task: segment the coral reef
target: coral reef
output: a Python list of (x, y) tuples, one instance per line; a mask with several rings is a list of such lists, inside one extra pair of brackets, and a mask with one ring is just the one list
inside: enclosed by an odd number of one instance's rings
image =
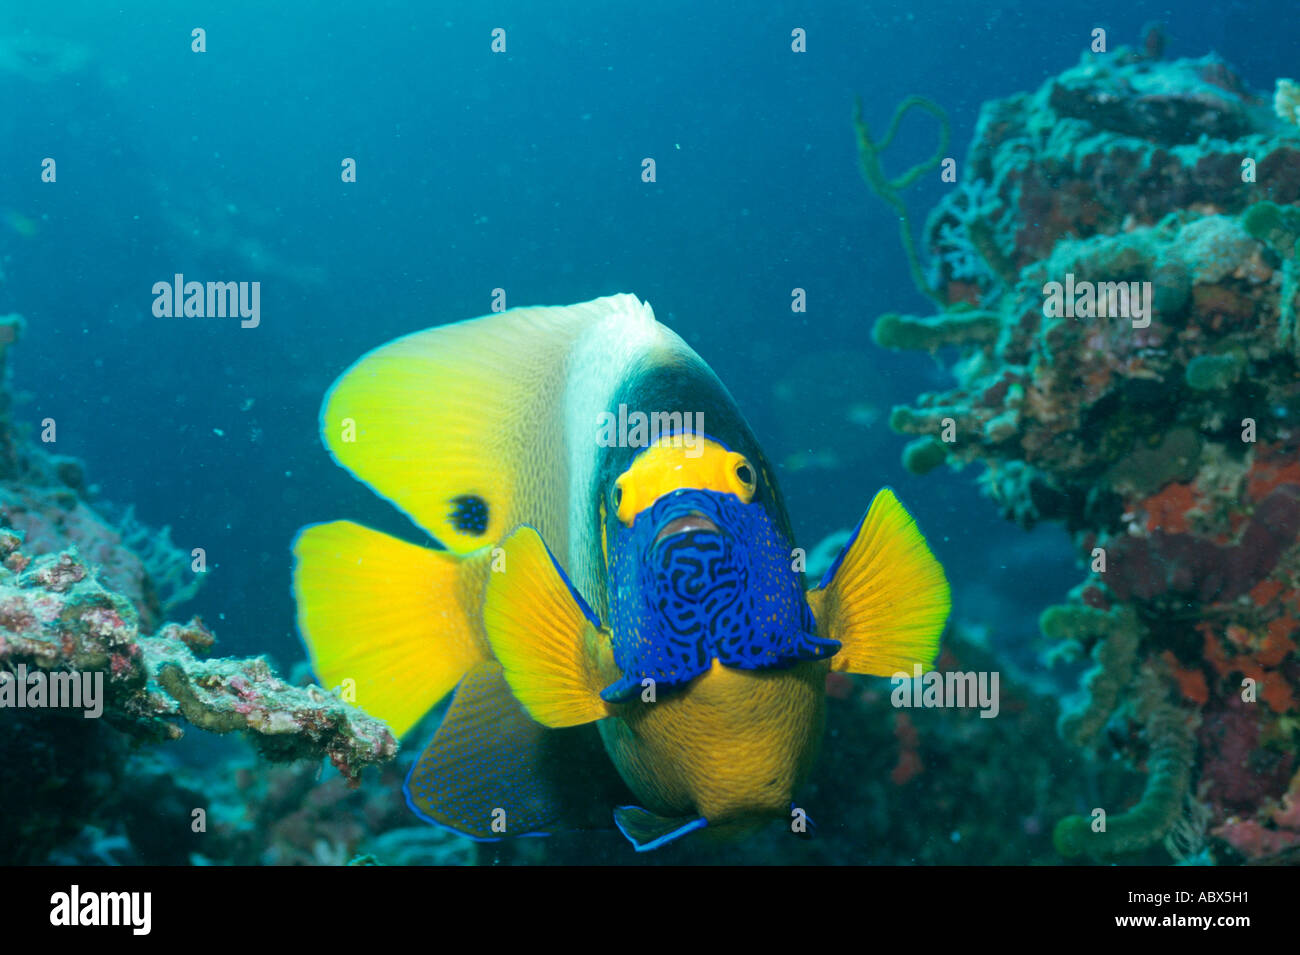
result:
[[(1152, 668), (1144, 669), (1131, 688), (1111, 688), (1110, 705), (1114, 705), (1121, 689), (1132, 689), (1134, 708), (1133, 718), (1141, 727), (1147, 752), (1145, 758), (1147, 777), (1144, 792), (1136, 805), (1108, 819), (1104, 828), (1093, 829), (1093, 819), (1079, 814), (1060, 819), (1054, 830), (1054, 844), (1064, 856), (1090, 855), (1099, 858), (1110, 858), (1135, 852), (1163, 841), (1181, 817), (1188, 790), (1195, 747), (1195, 717), (1166, 700), (1167, 682)], [(1100, 691), (1095, 686), (1089, 686), (1095, 701)], [(1069, 739), (1068, 729), (1062, 732)]]
[(391, 761), (355, 786), (340, 774), (322, 778), (317, 765), (305, 762), (270, 765), (235, 759), (222, 779), (203, 781), (211, 799), (208, 835), (195, 850), (206, 862), (219, 861), (245, 865), (331, 865), (360, 864), (360, 855), (366, 864), (403, 865), (452, 865), (473, 863), (476, 845), (439, 828), (415, 825), (402, 797), (401, 782), (409, 766)]
[[(1064, 522), (1089, 570), (1084, 583), (1040, 620), (1049, 660), (1092, 657), (1081, 698), (1066, 706), (1058, 729), (1081, 752), (1118, 753), (1147, 774), (1143, 795), (1110, 799), (1106, 836), (1090, 829), (1092, 806), (1080, 805), (1055, 828), (1056, 847), (1067, 856), (1152, 859), (1162, 842), (1179, 856), (1258, 860), (1295, 850), (1295, 756), (1300, 727), (1300, 428), (1300, 336), (1296, 321), (1300, 227), (1300, 139), (1292, 115), (1249, 90), (1218, 57), (1162, 62), (1150, 51), (1121, 50), (1083, 60), (1036, 91), (985, 105), (957, 188), (930, 214), (926, 230), (935, 287), (949, 307), (932, 317), (881, 316), (874, 331), (878, 345), (933, 351), (952, 346), (956, 388), (893, 409), (891, 426), (912, 439), (903, 456), (910, 471), (982, 462), (981, 485), (1008, 518), (1029, 527), (1044, 519)], [(1277, 104), (1290, 104), (1294, 86), (1279, 82)], [(984, 261), (978, 269), (956, 252), (964, 246)]]
[(1276, 82), (1274, 100), (1274, 110), (1279, 119), (1296, 126), (1300, 128), (1300, 84), (1290, 78), (1278, 78)]
[(190, 557), (172, 543), (170, 526), (165, 526), (160, 530), (154, 530), (137, 519), (133, 507), (129, 506), (115, 523), (121, 535), (123, 547), (139, 557), (144, 566), (147, 579), (164, 616), (194, 597), (205, 579), (204, 574), (192, 572)]
[[(172, 545), (167, 528), (157, 533), (137, 520), (129, 506), (116, 521), (105, 516), (105, 505), (90, 503), (82, 464), (74, 458), (47, 453), (42, 447), (21, 441), (8, 417), (9, 393), (0, 388), (0, 527), (11, 528), (22, 536), (24, 551), (31, 556), (56, 553), (72, 548), (91, 565), (107, 588), (126, 597), (137, 612), (143, 632), (152, 632), (170, 612), (197, 592), (203, 576), (190, 573), (188, 557)], [(0, 370), (9, 349), (20, 340), (24, 323), (20, 315), (0, 316)]]
[[(129, 520), (121, 531), (102, 518), (87, 500), (80, 465), (22, 442), (9, 422), (7, 395), (0, 389), (0, 721), (0, 756), (6, 768), (0, 779), (0, 861), (32, 863), (52, 859), (109, 861), (134, 852), (153, 862), (182, 863), (189, 811), (205, 807), (201, 784), (183, 791), (165, 770), (140, 766), (139, 745), (180, 739), (185, 723), (211, 733), (241, 733), (263, 757), (278, 761), (309, 760), (314, 779), (320, 759), (329, 758), (345, 781), (355, 782), (363, 766), (386, 763), (396, 755), (397, 744), (386, 725), (317, 686), (294, 686), (276, 677), (267, 660), (206, 657), (215, 639), (199, 619), (156, 626), (159, 615), (193, 586), (175, 570), (178, 559), (166, 539)], [(183, 822), (161, 843), (153, 834), (161, 805), (185, 806)], [(16, 339), (20, 321), (13, 315), (0, 321), (6, 345)], [(157, 581), (158, 568), (170, 568), (167, 579)], [(128, 545), (144, 547), (144, 559)]]
[(1140, 626), (1131, 608), (1116, 608), (1109, 612), (1082, 605), (1059, 605), (1046, 610), (1039, 621), (1044, 636), (1056, 641), (1068, 641), (1071, 647), (1076, 649), (1085, 643), (1092, 643), (1091, 657), (1097, 665), (1086, 674), (1083, 683), (1083, 692), (1073, 705), (1065, 704), (1058, 726), (1062, 738), (1077, 746), (1086, 746), (1093, 742), (1114, 711), (1132, 675), (1140, 638)]
[(292, 687), (275, 677), (265, 659), (203, 659), (195, 654), (212, 646), (214, 636), (196, 619), (185, 625), (168, 623), (154, 636), (141, 635), (134, 607), (124, 596), (105, 589), (90, 568), (70, 552), (31, 559), (14, 531), (0, 531), (0, 671), (7, 690), (45, 685), (56, 675), (66, 682), (97, 679), (93, 700), (88, 685), (74, 707), (37, 709), (34, 700), (21, 710), (9, 699), (5, 718), (18, 714), (6, 729), (7, 784), (0, 798), (6, 810), (0, 832), (0, 845), (21, 846), (25, 853), (51, 848), (80, 817), (76, 809), (91, 810), (82, 797), (103, 788), (86, 782), (86, 774), (117, 773), (126, 738), (156, 742), (181, 738), (181, 720), (215, 733), (244, 732), (262, 755), (278, 761), (328, 757), (343, 774), (354, 779), (363, 766), (392, 759), (397, 744), (385, 725), (317, 687)]

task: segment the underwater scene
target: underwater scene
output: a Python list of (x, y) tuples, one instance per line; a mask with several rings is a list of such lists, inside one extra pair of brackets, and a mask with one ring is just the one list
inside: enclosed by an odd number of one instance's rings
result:
[(50, 0), (0, 10), (0, 862), (8, 866), (1268, 866), (1300, 863), (1300, 62), (1293, 2), (848, 3), (296, 3)]

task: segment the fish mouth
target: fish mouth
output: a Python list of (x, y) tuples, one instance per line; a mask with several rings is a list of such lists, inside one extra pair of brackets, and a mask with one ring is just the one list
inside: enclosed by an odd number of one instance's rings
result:
[(720, 534), (722, 530), (711, 520), (699, 511), (692, 511), (687, 514), (669, 521), (659, 532), (652, 543), (652, 547), (656, 546), (662, 541), (669, 537), (694, 531), (700, 531), (709, 533)]

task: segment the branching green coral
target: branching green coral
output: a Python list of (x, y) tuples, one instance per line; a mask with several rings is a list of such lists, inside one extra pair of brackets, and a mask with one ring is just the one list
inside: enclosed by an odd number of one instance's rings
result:
[(1093, 832), (1090, 818), (1078, 815), (1060, 819), (1054, 831), (1054, 842), (1058, 851), (1065, 856), (1089, 855), (1095, 858), (1106, 859), (1143, 849), (1160, 842), (1181, 817), (1184, 800), (1188, 791), (1196, 745), (1194, 728), (1183, 711), (1168, 702), (1168, 683), (1155, 671), (1146, 668), (1136, 684), (1138, 716), (1143, 724), (1149, 747), (1147, 762), (1147, 783), (1140, 801), (1128, 811), (1108, 818), (1104, 832)]
[(950, 418), (955, 422), (961, 421), (967, 412), (956, 406), (944, 407), (915, 408), (904, 405), (897, 405), (890, 411), (889, 426), (897, 434), (920, 434), (939, 431), (943, 426), (944, 418)]
[(1140, 637), (1141, 627), (1132, 609), (1127, 606), (1105, 611), (1085, 606), (1068, 604), (1050, 607), (1040, 616), (1040, 628), (1044, 635), (1054, 641), (1073, 641), (1082, 645), (1093, 643), (1092, 657), (1097, 666), (1086, 674), (1083, 681), (1083, 696), (1080, 702), (1064, 708), (1058, 726), (1061, 737), (1075, 746), (1085, 746), (1095, 738), (1116, 708), (1122, 691), (1132, 679)]
[[(861, 98), (855, 99), (854, 120), (862, 174), (869, 187), (899, 215), (901, 239), (914, 283), (923, 295), (942, 305), (942, 297), (926, 282), (914, 244), (907, 208), (898, 193), (912, 184), (922, 175), (938, 167), (947, 152), (950, 138), (949, 120), (942, 108), (924, 97), (913, 95), (904, 99), (895, 110), (885, 136), (878, 142), (873, 140), (862, 115)], [(914, 107), (928, 112), (938, 120), (940, 136), (938, 146), (933, 156), (893, 178), (886, 176), (879, 156), (891, 144), (904, 115)]]
[(931, 436), (919, 438), (907, 444), (902, 455), (904, 467), (910, 472), (918, 475), (927, 473), (944, 463), (947, 457), (947, 448), (943, 443)]
[(873, 340), (883, 348), (934, 351), (943, 346), (991, 342), (997, 339), (1001, 329), (1001, 318), (996, 313), (974, 310), (950, 310), (935, 316), (923, 317), (886, 313), (877, 318), (872, 330)]
[(1300, 357), (1300, 330), (1297, 326), (1295, 300), (1300, 288), (1300, 210), (1292, 206), (1281, 206), (1270, 201), (1263, 201), (1250, 206), (1242, 215), (1242, 225), (1250, 235), (1269, 246), (1282, 258), (1282, 284), (1280, 293), (1278, 339), (1280, 345), (1292, 348)]

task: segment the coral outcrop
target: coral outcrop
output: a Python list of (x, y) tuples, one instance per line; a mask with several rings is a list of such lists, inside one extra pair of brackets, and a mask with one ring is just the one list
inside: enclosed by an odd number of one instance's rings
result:
[[(125, 534), (100, 516), (85, 496), (79, 465), (22, 442), (7, 418), (7, 399), (0, 398), (0, 567), (0, 753), (6, 769), (0, 776), (0, 860), (35, 863), (94, 823), (127, 825), (133, 800), (123, 797), (166, 775), (125, 771), (135, 744), (179, 739), (186, 724), (219, 734), (240, 732), (263, 756), (276, 761), (329, 759), (345, 779), (355, 781), (363, 767), (392, 760), (398, 745), (386, 725), (319, 687), (290, 685), (276, 676), (267, 660), (209, 657), (215, 638), (201, 622), (155, 624), (166, 603), (159, 595), (185, 593), (187, 582), (160, 583), (150, 574), (173, 562), (161, 540), (132, 522)], [(104, 836), (89, 858), (111, 857), (113, 841)], [(126, 546), (123, 538), (150, 544), (144, 559)], [(17, 331), (21, 323), (12, 315), (0, 325)], [(176, 790), (162, 783), (148, 800)], [(202, 808), (202, 795), (191, 794), (190, 808)], [(137, 836), (146, 839), (148, 826), (139, 826)]]
[[(1080, 697), (1066, 705), (1059, 731), (1077, 748), (1119, 753), (1148, 775), (1137, 804), (1079, 805), (1055, 830), (1063, 854), (1108, 859), (1155, 851), (1195, 817), (1215, 859), (1263, 859), (1295, 850), (1296, 751), (1300, 733), (1300, 344), (1296, 321), (1300, 227), (1300, 132), (1288, 111), (1294, 87), (1279, 83), (1276, 112), (1216, 56), (1165, 63), (1148, 53), (1125, 49), (1084, 59), (1036, 91), (985, 105), (958, 185), (928, 217), (931, 283), (946, 308), (934, 317), (881, 316), (874, 331), (877, 344), (953, 355), (954, 388), (893, 409), (891, 426), (914, 439), (903, 456), (913, 472), (980, 461), (984, 489), (1008, 518), (1028, 527), (1043, 519), (1064, 522), (1089, 573), (1067, 601), (1042, 616), (1051, 659), (1092, 658)], [(1090, 824), (1098, 807), (1108, 816), (1107, 835)]]
[[(185, 625), (169, 623), (152, 636), (142, 635), (132, 602), (101, 585), (93, 570), (71, 552), (31, 558), (13, 531), (0, 531), (0, 697), (5, 700), (6, 782), (0, 785), (0, 803), (7, 808), (0, 826), (0, 844), (38, 854), (24, 861), (40, 861), (39, 850), (49, 850), (78, 823), (79, 812), (101, 808), (76, 801), (77, 792), (96, 793), (95, 780), (118, 774), (129, 740), (156, 742), (180, 738), (185, 723), (216, 733), (243, 732), (262, 755), (273, 760), (330, 759), (344, 776), (355, 780), (362, 767), (393, 758), (397, 743), (385, 725), (320, 688), (291, 686), (276, 677), (265, 659), (202, 658), (215, 639), (197, 618)], [(75, 707), (55, 707), (51, 692), (38, 699), (35, 688), (54, 686), (56, 679), (80, 684)], [(70, 797), (72, 804), (56, 800), (46, 827), (39, 820), (54, 792)]]

